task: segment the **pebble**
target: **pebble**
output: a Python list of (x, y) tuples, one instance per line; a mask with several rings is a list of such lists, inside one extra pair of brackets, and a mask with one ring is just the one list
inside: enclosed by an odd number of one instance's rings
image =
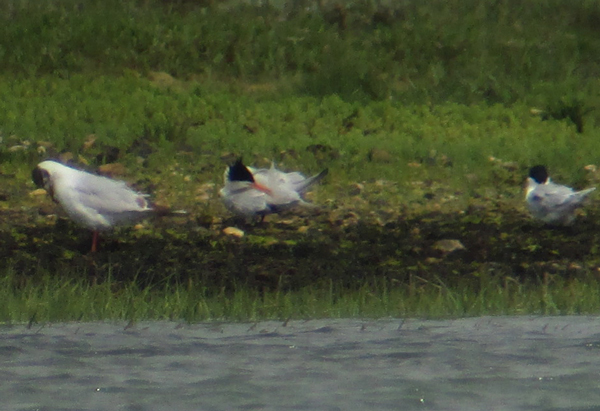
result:
[(223, 233), (227, 235), (233, 236), (239, 238), (243, 237), (245, 234), (246, 233), (242, 230), (235, 227), (227, 227), (223, 229)]

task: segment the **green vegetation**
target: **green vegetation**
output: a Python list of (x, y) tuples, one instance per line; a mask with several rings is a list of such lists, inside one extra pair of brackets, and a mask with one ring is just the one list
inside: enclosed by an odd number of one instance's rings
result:
[[(494, 314), (513, 315), (535, 313), (547, 315), (595, 313), (600, 302), (600, 291), (589, 287), (594, 278), (585, 278), (568, 281), (557, 275), (544, 276), (542, 280), (517, 281), (508, 277), (488, 278), (479, 282), (468, 279), (450, 287), (440, 278), (430, 281), (415, 275), (408, 284), (399, 285), (384, 279), (374, 279), (355, 289), (349, 289), (330, 282), (291, 291), (278, 290), (261, 292), (244, 286), (231, 291), (210, 289), (201, 284), (188, 283), (175, 286), (149, 286), (142, 288), (135, 281), (120, 285), (110, 280), (101, 284), (92, 284), (84, 280), (66, 280), (47, 275), (40, 278), (24, 280), (10, 274), (2, 279), (2, 294), (3, 304), (0, 308), (0, 317), (12, 322), (28, 322), (32, 324), (42, 321), (89, 321), (109, 319), (127, 319), (132, 321), (154, 319), (184, 320), (190, 322), (212, 320), (256, 321), (267, 318), (285, 320), (295, 318), (416, 316), (442, 318)], [(14, 282), (19, 282), (19, 292), (14, 292)]]
[[(599, 312), (600, 210), (595, 195), (574, 228), (550, 230), (530, 220), (523, 207), (522, 184), (528, 167), (545, 163), (556, 181), (582, 188), (600, 183), (598, 164), (600, 37), (600, 4), (594, 1), (482, 1), (380, 2), (372, 0), (342, 2), (310, 1), (252, 4), (220, 1), (8, 1), (0, 3), (0, 199), (1, 321), (19, 321), (168, 318), (189, 320), (375, 316), (448, 316), (535, 313), (560, 314)], [(89, 254), (89, 234), (60, 216), (46, 195), (31, 195), (30, 168), (47, 157), (70, 159), (91, 169), (118, 164), (116, 175), (149, 193), (159, 203), (189, 210), (188, 217), (154, 221), (103, 236), (99, 254)], [(309, 196), (319, 209), (268, 218), (266, 223), (253, 226), (234, 220), (217, 198), (225, 165), (241, 154), (249, 165), (267, 166), (272, 160), (285, 169), (314, 173), (328, 166), (330, 176)], [(242, 239), (223, 234), (227, 226), (239, 226), (247, 233)], [(465, 249), (445, 250), (439, 240), (458, 240)]]

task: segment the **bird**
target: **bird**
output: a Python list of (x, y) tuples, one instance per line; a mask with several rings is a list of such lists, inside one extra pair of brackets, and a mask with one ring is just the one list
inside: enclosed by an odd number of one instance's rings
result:
[(291, 172), (287, 173), (277, 169), (274, 163), (267, 169), (259, 169), (245, 166), (241, 157), (236, 162), (225, 169), (224, 178), (224, 186), (220, 191), (223, 202), (228, 209), (241, 216), (254, 218), (258, 216), (262, 222), (266, 214), (278, 213), (286, 209), (299, 205), (312, 206), (306, 201), (301, 197), (311, 186), (325, 177), (328, 173), (328, 168), (318, 174), (308, 178), (298, 172)]
[(128, 186), (125, 182), (97, 175), (74, 168), (53, 160), (46, 160), (38, 164), (32, 171), (32, 179), (36, 186), (45, 189), (54, 202), (58, 203), (72, 220), (79, 224), (92, 230), (93, 234), (91, 252), (96, 252), (99, 232), (109, 230), (118, 225), (132, 224), (155, 215), (161, 216), (173, 214), (186, 214), (184, 210), (172, 211), (166, 207), (152, 205), (148, 200), (147, 195), (139, 193)]
[(525, 197), (528, 209), (533, 217), (546, 223), (551, 225), (566, 226), (570, 225), (574, 222), (576, 209), (582, 206), (584, 201), (589, 194), (595, 190), (595, 187), (579, 191), (575, 191), (571, 188), (566, 186), (553, 183), (548, 175), (546, 167), (542, 165), (537, 165), (530, 168)]

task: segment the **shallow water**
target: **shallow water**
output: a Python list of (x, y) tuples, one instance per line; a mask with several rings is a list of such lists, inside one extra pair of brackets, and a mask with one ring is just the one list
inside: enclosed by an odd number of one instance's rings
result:
[(142, 322), (128, 328), (125, 323), (85, 323), (49, 324), (30, 328), (21, 325), (0, 327), (0, 358), (2, 410), (388, 410), (512, 410), (591, 409), (600, 404), (600, 317), (571, 316), (567, 317), (486, 317), (451, 320), (355, 320), (335, 319), (283, 322), (178, 324), (173, 322)]

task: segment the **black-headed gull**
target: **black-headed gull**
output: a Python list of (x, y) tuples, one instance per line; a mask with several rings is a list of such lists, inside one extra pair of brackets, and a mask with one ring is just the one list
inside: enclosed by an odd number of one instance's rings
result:
[(71, 219), (83, 226), (93, 230), (92, 253), (97, 250), (98, 232), (108, 230), (117, 225), (132, 224), (153, 215), (184, 214), (185, 211), (170, 211), (167, 207), (154, 206), (147, 201), (146, 195), (138, 193), (132, 189), (124, 182), (96, 175), (67, 166), (55, 161), (47, 160), (38, 164), (32, 171), (32, 179), (37, 186), (45, 189), (54, 201), (60, 205)]
[(548, 224), (557, 225), (568, 225), (572, 224), (575, 218), (575, 210), (580, 207), (585, 199), (596, 187), (576, 192), (571, 188), (566, 186), (553, 183), (549, 177), (546, 167), (542, 165), (538, 165), (530, 168), (525, 199), (529, 210), (533, 217), (542, 221)]
[(239, 215), (250, 217), (259, 216), (264, 219), (265, 214), (276, 213), (296, 205), (310, 205), (301, 196), (311, 186), (327, 175), (327, 168), (317, 175), (307, 178), (298, 172), (285, 173), (275, 168), (274, 164), (268, 169), (257, 169), (245, 166), (240, 158), (234, 164), (226, 168), (224, 176), (224, 187), (219, 191), (225, 205), (228, 209)]

